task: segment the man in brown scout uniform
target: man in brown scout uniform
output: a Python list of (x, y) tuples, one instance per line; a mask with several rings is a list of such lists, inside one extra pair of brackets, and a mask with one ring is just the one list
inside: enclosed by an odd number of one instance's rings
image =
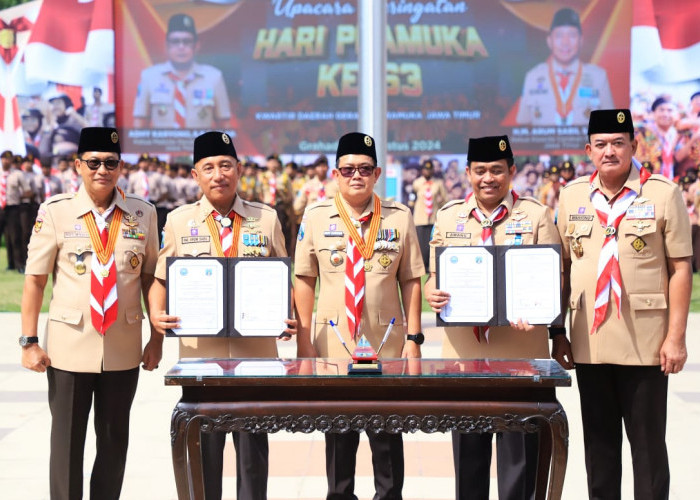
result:
[[(260, 203), (245, 201), (235, 193), (242, 168), (230, 136), (226, 133), (211, 131), (197, 137), (194, 143), (194, 168), (192, 172), (204, 196), (198, 201), (176, 209), (169, 214), (165, 225), (162, 248), (155, 273), (156, 278), (149, 300), (153, 312), (153, 325), (159, 332), (178, 327), (179, 318), (166, 314), (166, 258), (178, 256), (193, 257), (234, 257), (241, 256), (286, 257), (285, 243), (275, 211)], [(236, 450), (237, 484), (237, 496), (239, 500), (266, 499), (268, 471), (268, 435), (233, 432), (233, 439)], [(185, 337), (180, 339), (180, 358), (245, 358), (278, 357), (274, 338), (223, 338)], [(218, 432), (201, 434), (205, 491), (206, 500), (221, 499), (222, 493), (223, 455), (226, 433)], [(296, 334), (296, 321), (290, 319), (285, 333)]]
[(262, 190), (263, 202), (272, 208), (277, 212), (277, 216), (280, 222), (287, 247), (288, 255), (294, 246), (291, 244), (292, 236), (292, 224), (293, 210), (292, 206), (293, 196), (291, 180), (285, 171), (283, 172), (281, 161), (278, 156), (273, 154), (267, 157), (266, 162), (267, 171), (263, 172), (261, 176), (262, 182)]
[(337, 183), (332, 179), (327, 178), (328, 171), (329, 167), (326, 155), (320, 155), (315, 161), (313, 165), (314, 169), (314, 175), (298, 193), (294, 200), (293, 205), (294, 211), (296, 215), (300, 216), (304, 213), (305, 209), (318, 201), (325, 201), (333, 198), (338, 190)]
[[(424, 336), (420, 332), (420, 277), (425, 273), (411, 214), (407, 207), (395, 202), (382, 202), (373, 190), (382, 169), (378, 167), (374, 141), (370, 136), (355, 132), (343, 136), (338, 143), (336, 169), (332, 172), (340, 192), (333, 198), (308, 207), (300, 229), (295, 257), (295, 295), (299, 316), (298, 357), (348, 358), (347, 353), (329, 324), (336, 324), (351, 352), (362, 334), (377, 349), (392, 318), (396, 318), (396, 323), (380, 355), (387, 358), (419, 357)], [(373, 457), (376, 499), (400, 499), (404, 475), (402, 437), (383, 433), (368, 434)], [(354, 499), (354, 474), (359, 435), (356, 431), (345, 434), (326, 434), (326, 468), (328, 480), (328, 499)], [(312, 319), (316, 282), (320, 277), (320, 292), (314, 325)], [(403, 303), (403, 312), (398, 292), (400, 286)]]
[[(118, 499), (122, 485), (129, 437), (129, 414), (137, 384), (140, 362), (146, 370), (154, 370), (161, 358), (162, 336), (154, 334), (142, 354), (141, 346), (143, 314), (140, 295), (146, 296), (152, 283), (158, 249), (155, 208), (135, 196), (126, 195), (115, 188), (122, 166), (117, 130), (108, 128), (85, 128), (81, 132), (76, 167), (84, 182), (77, 193), (56, 195), (41, 205), (30, 242), (22, 304), (22, 363), (25, 368), (48, 374), (49, 404), (52, 416), (50, 469), (51, 499), (82, 499), (84, 442), (93, 398), (97, 453), (90, 482), (90, 498)], [(49, 318), (43, 348), (38, 345), (38, 318), (49, 273), (53, 275), (53, 294), (49, 308)]]
[(435, 223), (437, 211), (448, 201), (448, 196), (442, 179), (433, 179), (434, 164), (432, 160), (428, 159), (423, 162), (422, 167), (421, 176), (414, 181), (412, 185), (415, 196), (415, 204), (413, 210), (413, 216), (416, 229), (425, 267), (429, 267), (429, 244), (434, 223)]
[(22, 241), (23, 229), (21, 224), (23, 208), (22, 200), (30, 198), (33, 192), (32, 187), (27, 178), (19, 167), (13, 166), (11, 152), (7, 151), (2, 154), (2, 182), (4, 186), (4, 202), (4, 215), (6, 219), (5, 236), (8, 249), (8, 267), (24, 273), (27, 257), (27, 245)]
[[(507, 135), (469, 139), (467, 175), (474, 192), (465, 200), (453, 200), (438, 212), (430, 248), (430, 277), (425, 285), (426, 300), (437, 314), (449, 303), (449, 293), (436, 289), (435, 248), (445, 246), (470, 246), (559, 244), (560, 240), (548, 209), (533, 198), (521, 197), (509, 189), (516, 169)], [(524, 317), (519, 323), (504, 327), (446, 327), (442, 357), (477, 358), (549, 358), (548, 330), (543, 326), (530, 326)], [(538, 446), (538, 434), (507, 432), (497, 434), (498, 472), (499, 498), (532, 498), (535, 486)], [(453, 431), (453, 443), (456, 483), (456, 497), (461, 500), (489, 498), (490, 466), (493, 434), (464, 434)], [(564, 329), (551, 327), (551, 334), (559, 333)]]
[(573, 353), (580, 396), (589, 494), (590, 498), (620, 498), (622, 425), (623, 420), (632, 452), (635, 499), (668, 499), (670, 478), (665, 439), (668, 374), (681, 372), (687, 358), (685, 335), (691, 289), (691, 229), (680, 191), (672, 182), (659, 175), (651, 175), (633, 160), (637, 145), (629, 109), (594, 111), (590, 117), (586, 152), (596, 168), (595, 173), (572, 182), (563, 189), (560, 196), (558, 227), (562, 240), (565, 273), (564, 302), (571, 310), (570, 322), (571, 350), (564, 335), (557, 336), (552, 355), (566, 368), (573, 366), (563, 360), (563, 355)]

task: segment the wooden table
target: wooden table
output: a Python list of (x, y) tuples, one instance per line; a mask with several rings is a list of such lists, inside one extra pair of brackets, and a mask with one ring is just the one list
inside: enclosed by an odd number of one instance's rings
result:
[(539, 432), (540, 440), (536, 498), (560, 499), (562, 493), (568, 450), (568, 425), (566, 415), (555, 394), (556, 386), (571, 386), (570, 376), (554, 360), (527, 360), (383, 359), (381, 375), (348, 375), (348, 361), (339, 359), (237, 360), (208, 359), (179, 361), (165, 376), (165, 385), (182, 385), (182, 397), (174, 409), (171, 422), (173, 461), (179, 499), (204, 499), (199, 432), (233, 431), (274, 433), (282, 430), (307, 433), (316, 431), (344, 433), (350, 431), (404, 433), (421, 431), (426, 433), (456, 431), (481, 433), (508, 431)]

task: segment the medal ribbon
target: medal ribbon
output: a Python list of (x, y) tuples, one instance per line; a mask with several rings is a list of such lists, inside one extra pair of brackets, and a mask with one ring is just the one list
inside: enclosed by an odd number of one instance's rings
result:
[(206, 217), (207, 225), (213, 241), (218, 257), (237, 257), (238, 253), (238, 244), (240, 232), (242, 224), (242, 216), (231, 210), (227, 216), (232, 219), (232, 227), (222, 227), (220, 231), (215, 221), (221, 221), (222, 215), (215, 210)]
[[(617, 317), (620, 318), (621, 291), (621, 276), (618, 251), (617, 230), (622, 219), (630, 206), (639, 195), (632, 189), (625, 187), (616, 198), (611, 206), (599, 188), (593, 188), (593, 181), (597, 176), (597, 170), (591, 177), (591, 201), (596, 211), (597, 216), (602, 226), (606, 228), (604, 239), (598, 262), (595, 302), (594, 319), (590, 334), (594, 334), (605, 319), (611, 292), (617, 307)], [(646, 169), (640, 169), (640, 190), (650, 175)], [(634, 168), (638, 168), (635, 164)]]
[[(494, 224), (505, 218), (508, 213), (506, 206), (501, 203), (492, 213), (489, 217), (485, 216), (478, 207), (475, 207), (472, 212), (476, 220), (482, 224), (482, 233), (480, 239), (479, 246), (493, 246), (492, 228)], [(480, 342), (482, 328), (487, 344), (489, 341), (489, 333), (490, 329), (486, 327), (473, 326), (473, 332), (478, 342)], [(513, 198), (513, 205), (518, 199), (518, 194), (511, 190), (511, 194)], [(491, 223), (487, 225), (483, 224), (484, 220), (489, 220)], [(467, 200), (474, 194), (470, 193), (469, 197), (467, 197)]]
[(548, 68), (550, 84), (554, 92), (557, 110), (563, 122), (565, 123), (567, 117), (572, 110), (574, 98), (578, 89), (582, 75), (582, 65), (579, 61), (577, 71), (571, 89), (565, 102), (562, 101), (562, 97), (555, 76), (552, 58), (548, 59)]
[(365, 233), (365, 240), (360, 236), (355, 225), (348, 214), (341, 200), (340, 193), (334, 199), (336, 207), (343, 223), (347, 230), (350, 237), (358, 248), (360, 253), (365, 260), (371, 259), (374, 251), (374, 243), (376, 239), (381, 219), (381, 201), (378, 196), (374, 193), (374, 204), (370, 222), (370, 227), (367, 233)]

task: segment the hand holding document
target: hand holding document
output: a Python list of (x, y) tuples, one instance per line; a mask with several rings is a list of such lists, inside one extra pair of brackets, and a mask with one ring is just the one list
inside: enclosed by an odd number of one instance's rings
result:
[(437, 288), (450, 294), (450, 300), (438, 315), (437, 322), (439, 326), (494, 325), (511, 325), (524, 331), (531, 329), (531, 325), (548, 325), (561, 323), (561, 262), (559, 245), (531, 245), (527, 246), (456, 247), (442, 247), (437, 249)]

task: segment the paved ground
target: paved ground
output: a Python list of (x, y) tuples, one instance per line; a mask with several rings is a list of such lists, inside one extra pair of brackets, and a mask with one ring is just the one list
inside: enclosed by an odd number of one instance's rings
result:
[[(19, 366), (20, 350), (17, 344), (20, 328), (19, 314), (1, 313), (0, 318), (3, 334), (0, 338), (0, 493), (5, 500), (31, 500), (48, 499), (48, 471), (50, 416), (47, 403), (46, 377), (23, 369)], [(164, 357), (159, 372), (142, 372), (132, 414), (131, 441), (122, 498), (129, 500), (168, 500), (176, 498), (170, 453), (169, 422), (171, 411), (179, 396), (179, 389), (162, 385), (165, 369), (177, 362), (177, 348), (173, 339), (166, 339)], [(683, 429), (694, 429), (700, 417), (700, 314), (694, 314), (689, 318), (688, 337), (690, 359), (684, 372), (671, 378), (668, 402), (669, 416), (667, 436), (671, 465), (671, 499), (697, 499), (697, 474), (700, 469), (699, 439), (695, 433), (686, 433)], [(321, 434), (299, 435), (284, 433), (270, 436), (270, 475), (268, 496), (270, 500), (324, 498), (325, 488), (323, 438)], [(405, 435), (406, 480), (403, 494), (406, 500), (446, 500), (454, 497), (452, 458), (449, 435)], [(586, 486), (577, 389), (573, 387), (558, 390), (558, 396), (568, 414), (571, 435), (568, 466), (563, 499), (586, 499)], [(363, 438), (358, 458), (357, 485), (356, 492), (361, 499), (372, 498), (371, 462), (367, 440)], [(226, 450), (227, 457), (224, 484), (224, 498), (235, 499), (235, 468), (233, 464), (233, 446), (229, 443)], [(436, 328), (426, 328), (427, 341), (423, 348), (424, 357), (438, 357), (440, 350), (440, 331)], [(633, 498), (629, 450), (626, 446), (622, 498)], [(84, 471), (87, 485), (94, 455), (94, 437), (91, 433), (87, 440)], [(295, 345), (290, 341), (279, 348), (282, 356), (293, 356)], [(425, 314), (423, 325), (434, 324), (433, 315)], [(496, 498), (495, 478), (492, 477), (492, 497)]]

